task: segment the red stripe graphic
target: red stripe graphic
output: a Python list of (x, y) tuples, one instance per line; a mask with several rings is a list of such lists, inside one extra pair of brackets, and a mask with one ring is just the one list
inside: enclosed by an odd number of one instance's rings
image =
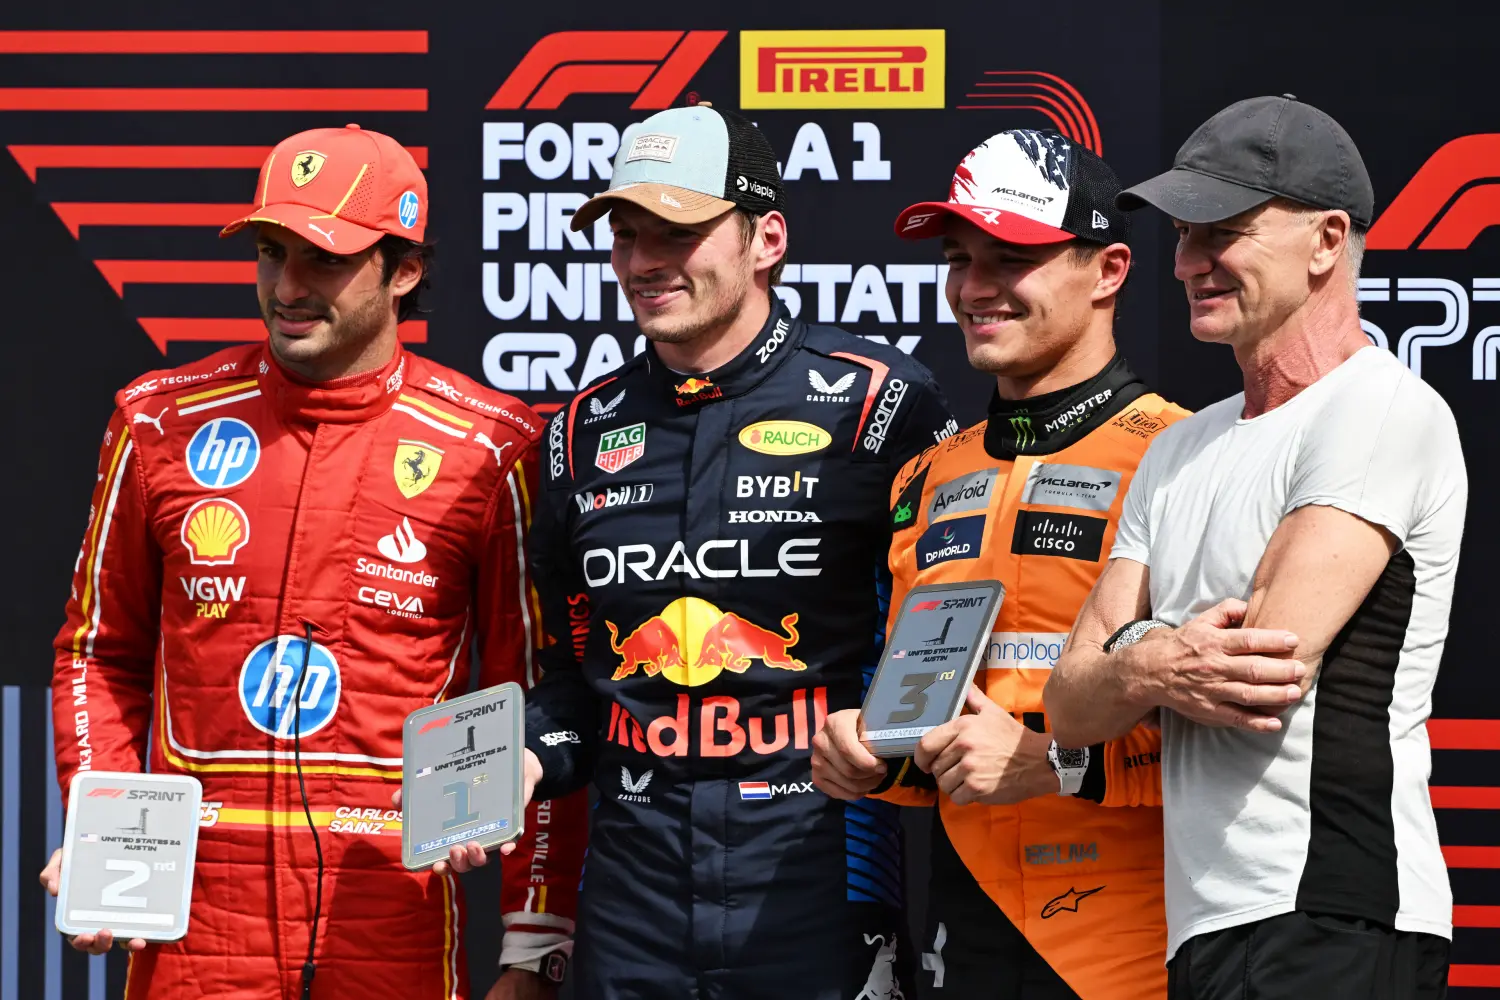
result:
[(368, 54), (427, 53), (429, 34), (425, 31), (136, 31), (0, 31), (0, 54), (115, 54), (364, 53)]
[(405, 111), (424, 112), (428, 110), (426, 88), (99, 88), (63, 88), (0, 88), (0, 111)]
[(1480, 846), (1459, 846), (1445, 845), (1442, 849), (1448, 867), (1452, 869), (1487, 869), (1500, 868), (1500, 847)]
[(1429, 739), (1432, 749), (1451, 750), (1500, 750), (1500, 720), (1484, 719), (1431, 719), (1427, 724)]
[(136, 226), (223, 226), (246, 215), (257, 206), (250, 204), (108, 203), (60, 203), (52, 206), (74, 237), (78, 238), (80, 228), (85, 225)]
[[(147, 318), (137, 320), (163, 354), (169, 342), (193, 341), (198, 342), (248, 342), (265, 338), (267, 332), (261, 319)], [(427, 339), (427, 324), (425, 320), (410, 320), (397, 327), (401, 341), (405, 343), (425, 343)]]
[(125, 284), (254, 284), (256, 279), (256, 262), (250, 261), (177, 260), (96, 260), (96, 265), (118, 295), (122, 295)]
[(1453, 910), (1453, 922), (1456, 927), (1485, 928), (1500, 928), (1500, 906), (1490, 905), (1454, 905)]
[[(168, 146), (74, 145), (12, 145), (9, 151), (31, 180), (35, 182), (39, 168), (150, 168), (157, 169), (236, 168), (259, 169), (271, 150), (271, 146)], [(428, 147), (406, 147), (421, 169), (428, 167)]]
[(1455, 987), (1500, 987), (1500, 965), (1491, 965), (1455, 964), (1450, 966), (1448, 985)]
[(1432, 786), (1430, 791), (1433, 807), (1439, 809), (1500, 809), (1500, 788), (1492, 787), (1450, 786)]

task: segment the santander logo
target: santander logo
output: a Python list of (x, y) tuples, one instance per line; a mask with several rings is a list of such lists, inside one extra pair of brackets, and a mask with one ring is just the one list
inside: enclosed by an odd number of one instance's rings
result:
[(401, 524), (390, 534), (381, 537), (377, 543), (377, 548), (381, 555), (395, 563), (413, 563), (424, 559), (428, 553), (424, 543), (416, 538), (408, 518), (403, 517)]

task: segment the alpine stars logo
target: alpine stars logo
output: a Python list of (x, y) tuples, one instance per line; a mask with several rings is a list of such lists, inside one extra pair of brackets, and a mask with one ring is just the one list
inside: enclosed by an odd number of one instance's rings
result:
[(1080, 892), (1071, 887), (1064, 893), (1048, 901), (1043, 907), (1041, 913), (1042, 919), (1049, 919), (1064, 911), (1073, 912), (1078, 912), (1080, 902), (1085, 899), (1102, 891), (1106, 886), (1101, 886)]
[(621, 781), (622, 793), (618, 796), (618, 800), (649, 804), (652, 800), (649, 795), (644, 794), (645, 790), (650, 784), (653, 778), (654, 770), (647, 770), (638, 779), (634, 778), (629, 770), (621, 766)]
[(872, 454), (879, 454), (889, 432), (891, 424), (908, 388), (908, 382), (898, 378), (892, 378), (877, 407), (870, 426), (863, 438), (863, 447)]
[(806, 402), (850, 402), (850, 397), (844, 394), (852, 387), (857, 377), (857, 372), (850, 372), (830, 383), (816, 369), (808, 369), (809, 384), (815, 392), (806, 396)]

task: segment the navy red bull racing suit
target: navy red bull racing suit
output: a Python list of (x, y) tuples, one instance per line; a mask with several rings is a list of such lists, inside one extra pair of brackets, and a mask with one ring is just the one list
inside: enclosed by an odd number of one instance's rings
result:
[(857, 705), (880, 651), (884, 621), (875, 585), (889, 535), (887, 489), (901, 463), (957, 429), (928, 370), (902, 353), (830, 327), (805, 325), (775, 300), (768, 321), (745, 352), (715, 371), (690, 377), (669, 370), (651, 348), (579, 393), (548, 425), (541, 497), (530, 545), (546, 623), (571, 622), (543, 652), (544, 679), (528, 697), (527, 743), (543, 763), (542, 799), (595, 783), (599, 792), (584, 879), (573, 974), (578, 997), (889, 998), (900, 997), (897, 937), (902, 922), (900, 842), (896, 811), (888, 802), (833, 802), (810, 782), (809, 746), (827, 713)]

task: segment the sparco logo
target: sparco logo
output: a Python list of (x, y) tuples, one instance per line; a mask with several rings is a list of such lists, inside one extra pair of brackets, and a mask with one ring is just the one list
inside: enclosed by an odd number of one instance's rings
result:
[(891, 422), (904, 397), (908, 384), (903, 379), (892, 379), (881, 398), (870, 426), (863, 439), (863, 445), (871, 454), (879, 454), (885, 442)]
[(653, 494), (654, 486), (650, 483), (608, 489), (601, 493), (587, 492), (576, 493), (573, 498), (581, 514), (603, 509), (631, 504), (649, 502)]
[(549, 428), (548, 439), (550, 472), (551, 478), (555, 480), (561, 478), (565, 465), (563, 415), (561, 411), (553, 420)]
[(747, 178), (743, 175), (738, 175), (735, 187), (741, 192), (749, 191), (766, 200), (774, 202), (776, 198), (776, 192), (773, 188), (759, 181)]

